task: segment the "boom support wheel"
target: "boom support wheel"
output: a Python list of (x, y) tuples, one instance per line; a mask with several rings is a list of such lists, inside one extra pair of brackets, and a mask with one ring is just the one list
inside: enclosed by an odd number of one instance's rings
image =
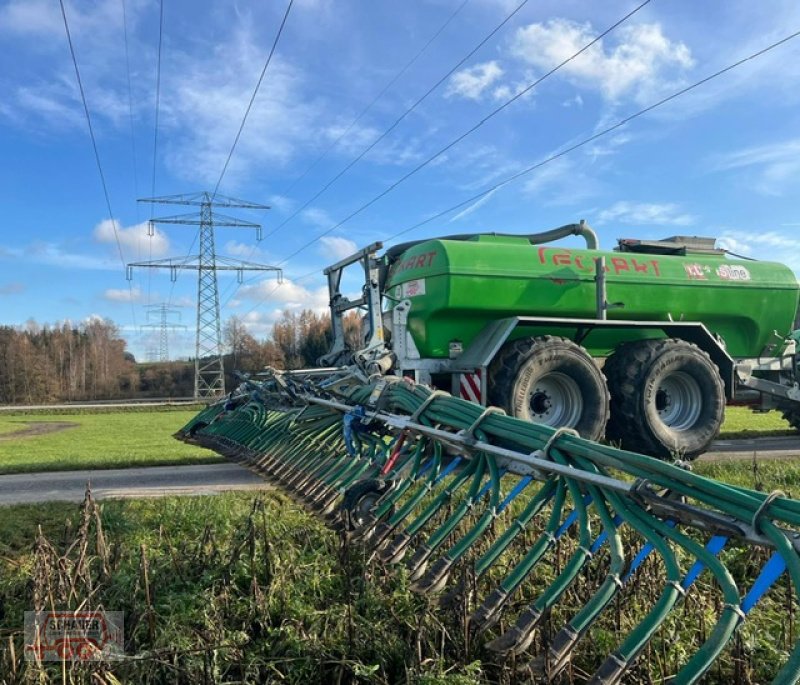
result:
[(372, 519), (372, 515), (379, 499), (391, 488), (391, 483), (375, 479), (360, 480), (346, 490), (340, 509), (346, 529), (350, 531), (358, 531)]
[(718, 369), (707, 354), (695, 345), (678, 339), (633, 341), (621, 345), (609, 359), (604, 368), (611, 396), (611, 417), (607, 430), (607, 438), (612, 441), (619, 441), (625, 449), (642, 452), (663, 459), (676, 458), (693, 459), (705, 452), (719, 432), (724, 417), (725, 399), (724, 387)]
[(565, 338), (550, 336), (543, 336), (516, 340), (504, 346), (489, 368), (489, 399), (492, 404), (502, 407), (509, 415), (536, 423), (556, 427), (566, 427), (574, 429), (583, 437), (593, 440), (599, 439), (603, 435), (609, 414), (609, 398), (604, 376), (589, 354), (580, 346)]

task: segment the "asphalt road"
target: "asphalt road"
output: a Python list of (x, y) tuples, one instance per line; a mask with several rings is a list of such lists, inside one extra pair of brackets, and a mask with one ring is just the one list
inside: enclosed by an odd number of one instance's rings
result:
[[(79, 502), (83, 499), (86, 486), (90, 482), (94, 498), (133, 498), (175, 495), (204, 495), (236, 490), (262, 490), (270, 487), (264, 480), (244, 467), (231, 463), (222, 464), (50, 472), (31, 474), (17, 474), (0, 476), (0, 505), (61, 501)], [(752, 460), (754, 453), (759, 460), (800, 457), (800, 435), (746, 440), (716, 441), (713, 450), (699, 458), (704, 461)]]
[(0, 405), (0, 412), (17, 413), (32, 410), (53, 410), (116, 409), (170, 406), (193, 406), (199, 404), (205, 404), (206, 400), (190, 398), (155, 398), (151, 399), (142, 399), (110, 401), (75, 402), (56, 404), (14, 405)]
[(258, 490), (270, 488), (265, 481), (244, 467), (231, 463), (219, 464), (95, 470), (49, 472), (17, 474), (0, 476), (0, 505), (61, 501), (79, 502), (83, 499), (87, 483), (91, 484), (92, 493), (96, 499), (153, 497), (173, 495), (205, 495), (234, 490)]
[(742, 440), (720, 440), (713, 442), (713, 450), (703, 455), (698, 459), (705, 461), (740, 460), (751, 460), (755, 454), (759, 460), (767, 460), (796, 458), (800, 457), (800, 434), (791, 436), (765, 437)]

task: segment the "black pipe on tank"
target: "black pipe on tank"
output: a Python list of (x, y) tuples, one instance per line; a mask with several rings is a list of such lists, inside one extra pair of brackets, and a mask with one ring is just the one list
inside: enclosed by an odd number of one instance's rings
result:
[(543, 232), (531, 234), (515, 234), (491, 232), (460, 234), (411, 241), (395, 245), (386, 250), (384, 256), (388, 267), (403, 253), (414, 246), (432, 240), (468, 240), (483, 235), (503, 237), (525, 237), (533, 245), (551, 242), (574, 235), (580, 235), (585, 239), (587, 249), (595, 250), (599, 248), (599, 242), (596, 234), (585, 220), (580, 220), (580, 222), (569, 224)]

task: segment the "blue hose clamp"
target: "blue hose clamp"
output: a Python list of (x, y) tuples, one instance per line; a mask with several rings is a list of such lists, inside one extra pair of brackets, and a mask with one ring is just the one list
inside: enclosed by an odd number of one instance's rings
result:
[(349, 412), (344, 415), (343, 420), (343, 435), (347, 452), (349, 455), (354, 457), (358, 455), (358, 450), (355, 443), (357, 439), (356, 434), (360, 432), (365, 432), (366, 428), (362, 422), (366, 415), (364, 407), (358, 404)]

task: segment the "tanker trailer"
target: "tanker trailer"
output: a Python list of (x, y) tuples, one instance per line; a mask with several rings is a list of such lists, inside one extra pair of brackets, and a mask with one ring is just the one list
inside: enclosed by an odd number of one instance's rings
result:
[[(438, 387), (484, 405), (495, 405), (514, 417), (573, 430), (592, 441), (605, 437), (631, 450), (665, 458), (693, 458), (705, 451), (720, 430), (726, 402), (745, 387), (759, 394), (762, 409), (780, 408), (796, 428), (800, 423), (793, 324), (797, 310), (799, 287), (794, 273), (783, 264), (731, 258), (710, 239), (678, 236), (656, 241), (620, 239), (614, 251), (601, 251), (592, 228), (583, 221), (539, 234), (515, 235), (491, 233), (449, 236), (396, 245), (378, 257), (379, 242), (327, 269), (335, 343), (321, 363), (334, 364), (353, 360), (367, 373), (395, 374)], [(342, 313), (357, 306), (367, 308), (367, 333), (364, 348), (354, 353), (344, 345)], [(343, 269), (360, 262), (366, 275), (363, 297), (351, 301), (339, 292)], [(551, 244), (570, 235), (582, 236), (587, 245), (579, 249)]]

